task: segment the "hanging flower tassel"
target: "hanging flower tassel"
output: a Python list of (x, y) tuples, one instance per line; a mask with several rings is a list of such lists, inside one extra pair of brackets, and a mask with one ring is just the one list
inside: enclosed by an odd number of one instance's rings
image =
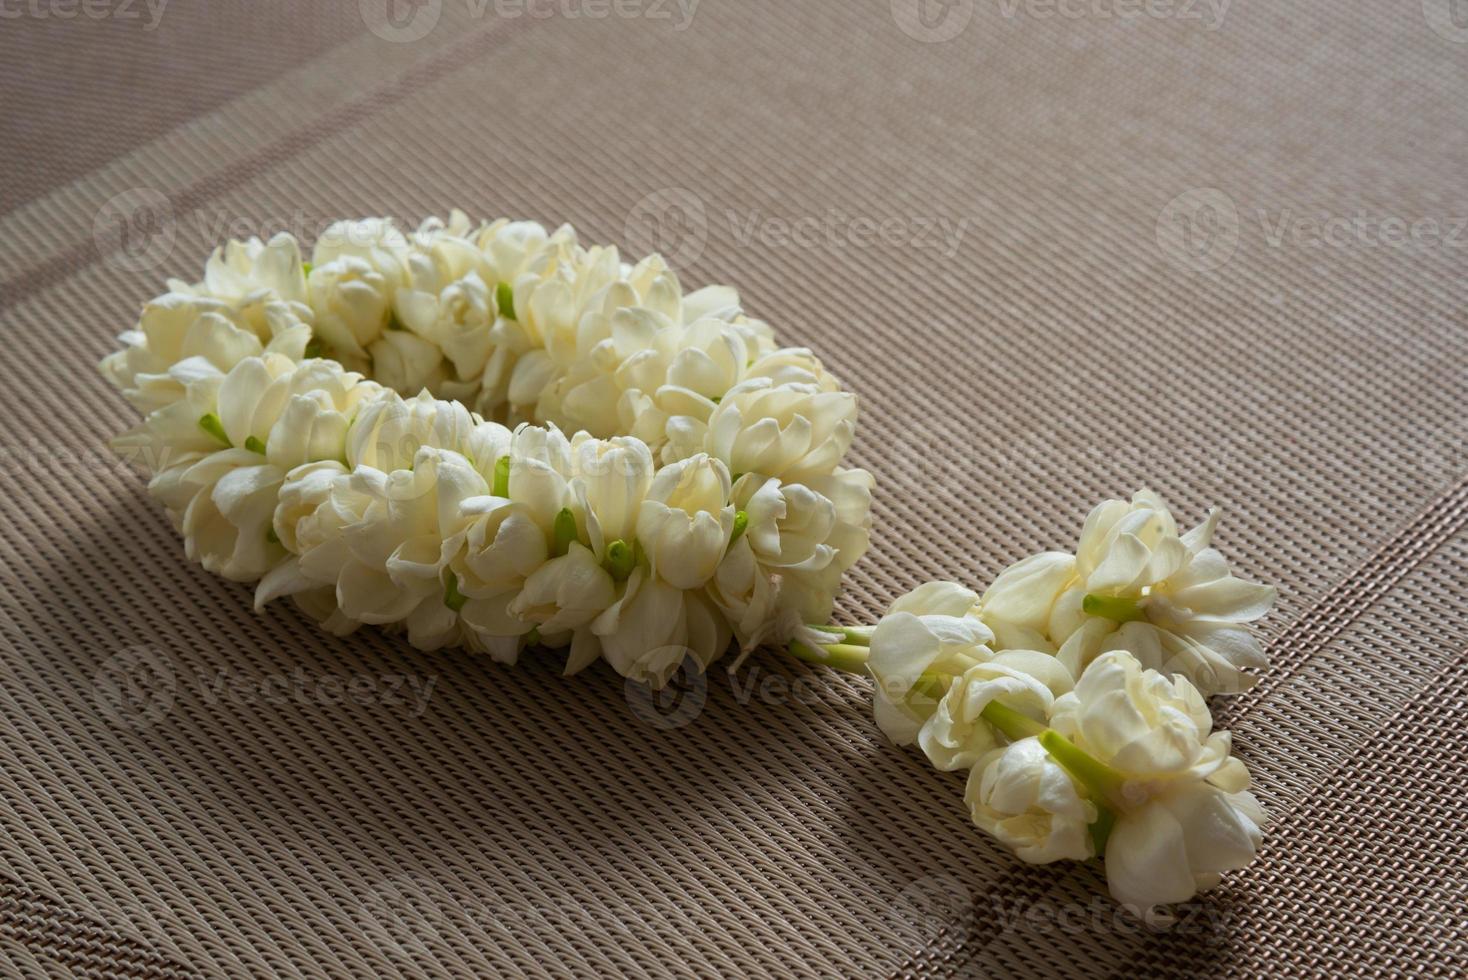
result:
[[(1234, 579), (1210, 542), (1217, 515), (1182, 537), (1161, 500), (1144, 490), (1128, 502), (1106, 501), (1088, 519), (1077, 555), (1049, 552), (1010, 566), (983, 596), (950, 581), (926, 584), (897, 600), (874, 628), (818, 627), (835, 642), (790, 649), (798, 658), (872, 676), (876, 686), (875, 716), (881, 730), (897, 745), (916, 744), (940, 771), (969, 771), (965, 798), (975, 824), (1031, 864), (1103, 857), (1111, 894), (1152, 921), (1167, 921), (1155, 908), (1186, 901), (1252, 861), (1261, 843), (1265, 814), (1251, 793), (1249, 772), (1232, 753), (1229, 733), (1213, 731), (1211, 714), (1195, 679), (1214, 691), (1245, 689), (1251, 681), (1236, 668), (1264, 663), (1260, 645), (1238, 625), (1261, 616), (1273, 601), (1274, 589)], [(1007, 645), (1019, 638), (1035, 648)]]

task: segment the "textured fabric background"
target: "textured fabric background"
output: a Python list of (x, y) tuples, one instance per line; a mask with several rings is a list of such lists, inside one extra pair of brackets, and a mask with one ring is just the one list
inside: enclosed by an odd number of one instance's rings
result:
[[(1124, 0), (683, 0), (536, 0), (532, 18), (514, 3), (412, 0), (312, 3), (90, 4), (29, 0), (0, 7), (0, 293), (6, 421), (0, 438), (0, 971), (8, 975), (730, 975), (812, 976), (1463, 975), (1467, 937), (1468, 531), (1468, 10), (1457, 0), (1128, 3)], [(653, 704), (601, 669), (566, 683), (534, 660), (510, 671), (461, 652), (427, 657), (373, 631), (334, 641), (284, 604), (257, 618), (248, 591), (193, 567), (140, 479), (104, 450), (133, 416), (93, 367), (170, 274), (193, 278), (217, 241), (286, 229), (310, 239), (335, 217), (386, 213), (412, 223), (451, 207), (575, 224), (588, 240), (666, 251), (690, 285), (727, 281), (790, 342), (813, 346), (864, 400), (857, 455), (880, 479), (874, 548), (850, 577), (840, 616), (867, 622), (904, 589), (941, 575), (979, 584), (1019, 555), (1069, 544), (1093, 502), (1151, 485), (1188, 520), (1224, 503), (1220, 544), (1244, 572), (1282, 586), (1268, 632), (1274, 664), (1254, 693), (1218, 707), (1276, 819), (1258, 863), (1193, 905), (1172, 934), (1148, 935), (1113, 913), (1096, 869), (1020, 867), (968, 825), (958, 778), (881, 741), (864, 685), (761, 654), (733, 681), (720, 670), (670, 703)]]

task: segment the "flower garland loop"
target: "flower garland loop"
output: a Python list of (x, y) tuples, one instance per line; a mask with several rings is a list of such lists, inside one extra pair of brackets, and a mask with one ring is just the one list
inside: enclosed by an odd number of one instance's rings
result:
[(1236, 578), (1212, 543), (1219, 512), (1184, 534), (1156, 494), (1103, 502), (1088, 517), (1074, 552), (1044, 552), (1011, 565), (981, 594), (951, 582), (932, 582), (897, 600), (876, 627), (824, 627), (845, 573), (868, 549), (873, 477), (842, 464), (854, 436), (858, 404), (806, 349), (778, 347), (769, 325), (744, 315), (735, 290), (717, 285), (687, 293), (659, 256), (625, 263), (615, 248), (580, 245), (573, 229), (505, 221), (476, 225), (458, 211), (405, 234), (384, 218), (336, 224), (320, 238), (306, 263), (291, 235), (232, 243), (214, 251), (198, 284), (172, 280), (101, 368), (145, 418), (113, 443), (145, 468), (191, 559), (227, 579), (256, 583), (256, 609), (287, 596), (337, 635), (371, 623), (399, 632), (421, 650), (463, 645), (510, 664), (529, 646), (564, 649), (567, 675), (604, 658), (620, 675), (661, 687), (685, 661), (704, 671), (733, 647), (741, 659), (759, 645), (874, 679), (876, 723), (894, 743), (917, 745), (938, 770), (967, 772), (966, 800), (975, 824), (1029, 863), (1104, 858), (1112, 896), (1142, 912), (1188, 899), (1254, 859), (1265, 818), (1226, 732), (1214, 732), (1205, 697), (1247, 690), (1266, 655), (1248, 627), (1272, 607), (1274, 588)]
[(479, 226), (457, 211), (405, 235), (386, 219), (338, 223), (318, 240), (308, 264), (291, 235), (229, 244), (213, 253), (198, 284), (170, 281), (170, 292), (153, 300), (102, 370), (146, 418), (113, 443), (151, 472), (150, 489), (183, 534), (188, 557), (230, 580), (257, 582), (256, 607), (288, 595), (336, 634), (372, 623), (403, 631), (420, 650), (461, 644), (511, 664), (527, 645), (566, 648), (568, 675), (604, 657), (621, 674), (661, 686), (689, 654), (705, 669), (732, 645), (783, 644), (830, 613), (842, 573), (867, 550), (872, 478), (842, 464), (854, 434), (858, 405), (808, 350), (776, 347), (770, 326), (743, 314), (735, 290), (717, 286), (688, 293), (657, 255), (629, 265), (614, 248), (581, 246), (573, 230), (505, 220)]

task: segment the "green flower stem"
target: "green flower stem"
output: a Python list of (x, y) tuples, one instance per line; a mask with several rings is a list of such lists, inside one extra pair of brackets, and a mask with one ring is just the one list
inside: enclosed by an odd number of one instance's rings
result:
[(1115, 813), (1107, 807), (1098, 805), (1098, 818), (1089, 827), (1096, 854), (1104, 857), (1107, 842), (1112, 829), (1115, 823)]
[(827, 645), (817, 649), (798, 642), (792, 642), (788, 650), (801, 661), (818, 664), (849, 673), (867, 674), (866, 664), (869, 651), (863, 647), (840, 644)]
[(1125, 597), (1088, 594), (1083, 598), (1083, 610), (1086, 614), (1122, 623), (1143, 620), (1145, 616), (1138, 600)]
[(265, 455), (267, 451), (266, 445), (254, 436), (248, 436), (245, 442), (245, 449), (261, 455)]
[(1043, 724), (996, 700), (989, 703), (982, 711), (982, 717), (1007, 738), (1011, 741), (1018, 741), (1022, 739), (1039, 735), (1047, 730)]
[(459, 593), (457, 575), (450, 569), (445, 569), (445, 585), (444, 604), (454, 612), (459, 612), (467, 602), (469, 598)]
[(223, 427), (219, 417), (213, 413), (208, 413), (200, 418), (199, 425), (202, 430), (222, 443), (227, 447), (232, 447), (232, 443)]
[(507, 455), (497, 459), (494, 469), (493, 477), (492, 494), (497, 497), (508, 498), (511, 461), (511, 457)]
[(1040, 744), (1071, 776), (1083, 785), (1098, 804), (1113, 806), (1118, 806), (1125, 801), (1124, 789), (1125, 778), (1121, 773), (1091, 756), (1055, 730), (1047, 729), (1039, 733)]
[(729, 545), (733, 546), (747, 530), (749, 519), (747, 512), (741, 510), (736, 512), (734, 518)]
[(554, 522), (554, 540), (555, 556), (563, 556), (569, 552), (571, 543), (577, 541), (579, 532), (574, 514), (570, 508), (563, 508), (557, 515)]
[(811, 629), (829, 633), (840, 634), (843, 638), (841, 642), (855, 646), (869, 647), (871, 640), (871, 628), (849, 627), (844, 627), (832, 625), (810, 625)]
[(912, 692), (934, 701), (939, 700), (949, 692), (953, 679), (953, 675), (934, 673), (923, 673), (911, 688)]
[(605, 565), (608, 571), (616, 581), (624, 581), (629, 578), (635, 565), (636, 559), (634, 551), (625, 541), (618, 539), (610, 544), (607, 549)]
[(508, 320), (513, 321), (517, 320), (514, 298), (513, 287), (507, 282), (499, 282), (496, 287), (496, 305), (501, 316)]

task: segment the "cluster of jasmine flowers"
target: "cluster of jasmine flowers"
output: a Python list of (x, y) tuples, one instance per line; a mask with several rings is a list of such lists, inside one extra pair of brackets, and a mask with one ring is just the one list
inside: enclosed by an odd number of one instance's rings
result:
[(306, 263), (294, 237), (233, 242), (213, 253), (200, 283), (171, 281), (101, 368), (145, 418), (113, 444), (148, 470), (149, 488), (182, 533), (188, 557), (230, 580), (257, 583), (256, 607), (287, 595), (336, 634), (370, 623), (402, 632), (419, 649), (466, 646), (511, 664), (527, 646), (565, 649), (567, 674), (605, 658), (620, 674), (660, 686), (689, 657), (703, 670), (733, 646), (782, 645), (828, 618), (843, 574), (867, 549), (872, 478), (841, 463), (853, 439), (858, 406), (808, 350), (777, 347), (769, 325), (743, 315), (735, 290), (715, 286), (688, 293), (657, 255), (629, 265), (614, 248), (583, 247), (572, 229), (502, 221), (477, 226), (458, 212), (406, 234), (384, 219), (341, 223), (325, 232)]
[(1244, 764), (1232, 756), (1229, 733), (1214, 731), (1206, 696), (1245, 691), (1253, 679), (1241, 669), (1265, 665), (1264, 651), (1246, 626), (1272, 607), (1275, 589), (1236, 578), (1211, 542), (1219, 512), (1182, 534), (1165, 504), (1146, 490), (1129, 500), (1106, 500), (1089, 515), (1075, 553), (1046, 552), (1004, 570), (982, 596), (952, 582), (932, 582), (897, 600), (875, 628), (845, 630), (816, 647), (796, 645), (798, 655), (845, 669), (869, 671), (876, 683), (876, 721), (897, 745), (917, 744), (936, 769), (968, 772), (966, 799), (975, 823), (1027, 863), (1103, 858), (1111, 894), (1150, 919), (1166, 919), (1159, 907), (1188, 900), (1254, 859), (1265, 819)]

